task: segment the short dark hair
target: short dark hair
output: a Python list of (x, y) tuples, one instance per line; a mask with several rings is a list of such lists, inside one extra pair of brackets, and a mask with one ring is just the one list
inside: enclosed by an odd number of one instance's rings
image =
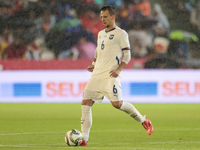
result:
[(108, 10), (110, 15), (113, 16), (111, 15), (116, 15), (116, 12), (114, 7), (112, 6), (106, 5), (108, 6), (103, 6), (101, 9), (101, 11), (105, 11)]

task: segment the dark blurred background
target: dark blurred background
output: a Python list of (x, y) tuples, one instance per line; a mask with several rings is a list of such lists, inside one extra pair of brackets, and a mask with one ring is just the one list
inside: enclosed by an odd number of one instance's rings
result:
[(56, 60), (66, 59), (79, 60), (77, 59), (93, 60), (98, 32), (104, 28), (99, 15), (101, 7), (105, 5), (112, 5), (117, 10), (117, 25), (128, 32), (130, 41), (132, 59), (137, 60), (132, 67), (134, 69), (154, 68), (165, 69), (200, 69), (200, 46), (199, 42), (200, 32), (200, 0), (112, 0), (5, 0), (0, 0), (0, 59), (5, 60)]

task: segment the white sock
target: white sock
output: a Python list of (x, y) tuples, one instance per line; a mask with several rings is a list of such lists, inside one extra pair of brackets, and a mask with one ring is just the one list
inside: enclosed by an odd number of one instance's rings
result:
[(81, 129), (83, 137), (83, 139), (86, 143), (88, 141), (89, 137), (90, 127), (91, 129), (92, 123), (92, 116), (91, 107), (86, 105), (81, 105), (82, 109), (81, 125)]
[(121, 108), (119, 109), (127, 113), (128, 114), (137, 121), (141, 123), (144, 123), (142, 122), (146, 121), (145, 117), (142, 116), (138, 111), (132, 104), (127, 102), (123, 102)]

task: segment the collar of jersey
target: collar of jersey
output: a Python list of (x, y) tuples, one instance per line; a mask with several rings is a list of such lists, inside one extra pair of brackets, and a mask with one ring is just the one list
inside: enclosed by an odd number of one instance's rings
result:
[(106, 34), (107, 33), (116, 29), (117, 28), (114, 28), (108, 31), (105, 29)]

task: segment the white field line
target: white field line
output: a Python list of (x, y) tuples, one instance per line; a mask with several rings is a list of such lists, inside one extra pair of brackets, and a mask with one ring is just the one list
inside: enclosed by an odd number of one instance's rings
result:
[[(33, 132), (17, 133), (4, 133), (0, 134), (0, 136), (9, 135), (22, 135), (37, 134), (54, 134), (65, 133), (65, 131), (61, 132)], [(193, 131), (200, 130), (200, 128), (184, 128), (182, 129), (154, 129), (154, 131), (187, 131), (185, 130), (189, 131)], [(110, 132), (130, 132), (141, 131), (139, 130), (98, 130), (96, 131), (90, 131), (93, 132), (107, 132), (105, 133)]]

